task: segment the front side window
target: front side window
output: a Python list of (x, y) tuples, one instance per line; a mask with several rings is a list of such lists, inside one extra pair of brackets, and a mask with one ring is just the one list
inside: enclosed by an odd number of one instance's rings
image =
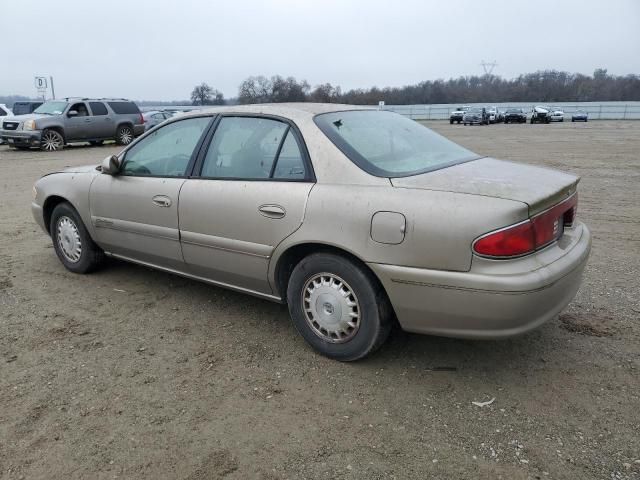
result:
[(290, 127), (285, 123), (275, 120), (265, 118), (243, 117), (223, 117), (220, 121), (206, 155), (201, 172), (202, 177), (245, 179), (267, 179), (272, 177), (272, 169), (284, 138)]
[[(86, 103), (77, 103), (73, 105), (69, 108), (69, 112), (74, 111), (76, 111), (78, 117), (82, 117), (89, 116), (88, 110), (85, 104)], [(67, 113), (67, 116), (69, 116), (69, 113)]]
[(130, 148), (125, 155), (124, 164), (120, 174), (135, 176), (156, 176), (177, 177), (184, 176), (194, 150), (210, 121), (211, 117), (196, 117), (182, 120), (163, 126), (141, 140)]
[(415, 175), (442, 168), (458, 163), (479, 158), (478, 155), (451, 141), (414, 121), (393, 112), (370, 110), (337, 112), (317, 115), (314, 120), (323, 133), (357, 165), (368, 173), (376, 176), (389, 178)]

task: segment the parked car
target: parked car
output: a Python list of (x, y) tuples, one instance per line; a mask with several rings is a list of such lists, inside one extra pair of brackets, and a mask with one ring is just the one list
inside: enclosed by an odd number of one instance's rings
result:
[(564, 120), (564, 111), (557, 109), (555, 109), (551, 111), (550, 117), (550, 121), (553, 122), (563, 122)]
[[(12, 116), (12, 110), (4, 104), (0, 104), (0, 118), (8, 116)], [(3, 144), (4, 142), (0, 136), (0, 144)]]
[(503, 110), (498, 110), (498, 114), (497, 121), (499, 123), (503, 123), (505, 119), (505, 111)]
[(69, 167), (36, 181), (32, 209), (36, 222), (50, 235), (59, 260), (71, 272), (86, 273), (98, 267), (107, 255), (287, 304), (295, 326), (307, 342), (320, 353), (343, 362), (362, 358), (383, 344), (395, 320), (407, 331), (465, 338), (499, 338), (524, 333), (554, 317), (575, 296), (590, 249), (590, 232), (576, 217), (578, 177), (545, 168), (497, 160), (475, 154), (411, 120), (392, 112), (344, 105), (304, 104), (224, 107), (170, 119), (97, 166)]
[(538, 123), (550, 123), (551, 118), (550, 117), (551, 111), (550, 107), (540, 106), (533, 107), (530, 122), (531, 124)]
[(39, 106), (44, 103), (41, 101), (19, 101), (14, 103), (12, 109), (14, 116), (30, 114), (34, 112)]
[(504, 118), (504, 123), (526, 123), (527, 117), (525, 112), (520, 108), (510, 108), (505, 111)]
[(465, 112), (469, 110), (470, 106), (461, 106), (463, 107), (459, 107), (454, 111), (450, 114), (450, 124), (453, 124), (455, 122), (459, 124), (463, 121), (463, 119)]
[(488, 118), (489, 123), (497, 123), (498, 121), (498, 111), (497, 107), (493, 106), (487, 108), (487, 112)]
[(572, 122), (581, 121), (587, 122), (588, 120), (588, 115), (585, 111), (579, 110), (572, 114)]
[(143, 117), (145, 126), (145, 131), (150, 129), (165, 121), (173, 116), (172, 114), (168, 112), (154, 111), (151, 111), (143, 113)]
[(104, 140), (115, 139), (117, 144), (126, 145), (132, 142), (134, 138), (144, 132), (144, 121), (136, 103), (122, 99), (110, 99), (69, 98), (62, 100), (52, 100), (41, 105), (32, 114), (4, 117), (0, 137), (13, 147), (20, 149), (35, 147), (50, 151), (59, 150), (66, 144), (72, 142), (88, 142), (94, 145), (102, 144)]
[(489, 116), (485, 107), (472, 107), (463, 115), (463, 124), (465, 125), (469, 124), (470, 125), (476, 124), (481, 125), (489, 125)]

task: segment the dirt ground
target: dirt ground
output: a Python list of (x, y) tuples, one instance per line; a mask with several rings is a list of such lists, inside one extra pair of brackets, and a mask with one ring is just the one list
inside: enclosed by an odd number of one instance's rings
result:
[[(640, 479), (640, 122), (593, 121), (586, 124), (463, 126), (433, 123), (427, 125), (478, 153), (561, 169), (582, 175), (578, 216), (591, 227), (594, 237), (592, 254), (579, 295), (560, 317), (524, 337), (498, 342), (453, 340), (396, 332), (382, 351), (365, 361), (346, 365), (317, 356), (293, 330), (286, 307), (115, 260), (98, 273), (82, 276), (67, 272), (56, 258), (49, 239), (34, 223), (29, 209), (32, 183), (43, 174), (67, 165), (95, 163), (117, 150), (112, 146), (96, 147), (74, 146), (57, 153), (17, 152), (0, 145), (0, 479), (211, 479), (288, 478), (329, 479), (435, 478), (440, 479)], [(491, 405), (480, 407), (471, 403), (494, 399)]]

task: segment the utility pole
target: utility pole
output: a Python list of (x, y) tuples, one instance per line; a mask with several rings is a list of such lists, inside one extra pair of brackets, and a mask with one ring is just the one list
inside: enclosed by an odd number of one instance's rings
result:
[(50, 76), (51, 89), (52, 95), (52, 99), (56, 100), (55, 99), (55, 92), (53, 78), (54, 77)]

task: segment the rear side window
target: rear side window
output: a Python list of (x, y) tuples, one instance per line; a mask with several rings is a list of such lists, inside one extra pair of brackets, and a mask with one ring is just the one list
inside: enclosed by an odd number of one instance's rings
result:
[(101, 102), (89, 102), (90, 107), (92, 112), (94, 116), (98, 116), (107, 115), (108, 113), (105, 105)]
[(293, 131), (289, 130), (284, 142), (276, 163), (273, 178), (280, 179), (296, 179), (303, 180), (306, 176), (306, 171), (301, 151)]
[(139, 114), (140, 112), (136, 104), (132, 102), (108, 102), (108, 104), (111, 108), (116, 114)]
[(7, 112), (4, 108), (0, 107), (0, 116), (7, 116), (8, 113)]
[(241, 117), (223, 117), (218, 126), (205, 158), (201, 175), (204, 177), (244, 179), (267, 179), (271, 177), (273, 165), (285, 136), (289, 129), (288, 125), (279, 121), (263, 118)]

